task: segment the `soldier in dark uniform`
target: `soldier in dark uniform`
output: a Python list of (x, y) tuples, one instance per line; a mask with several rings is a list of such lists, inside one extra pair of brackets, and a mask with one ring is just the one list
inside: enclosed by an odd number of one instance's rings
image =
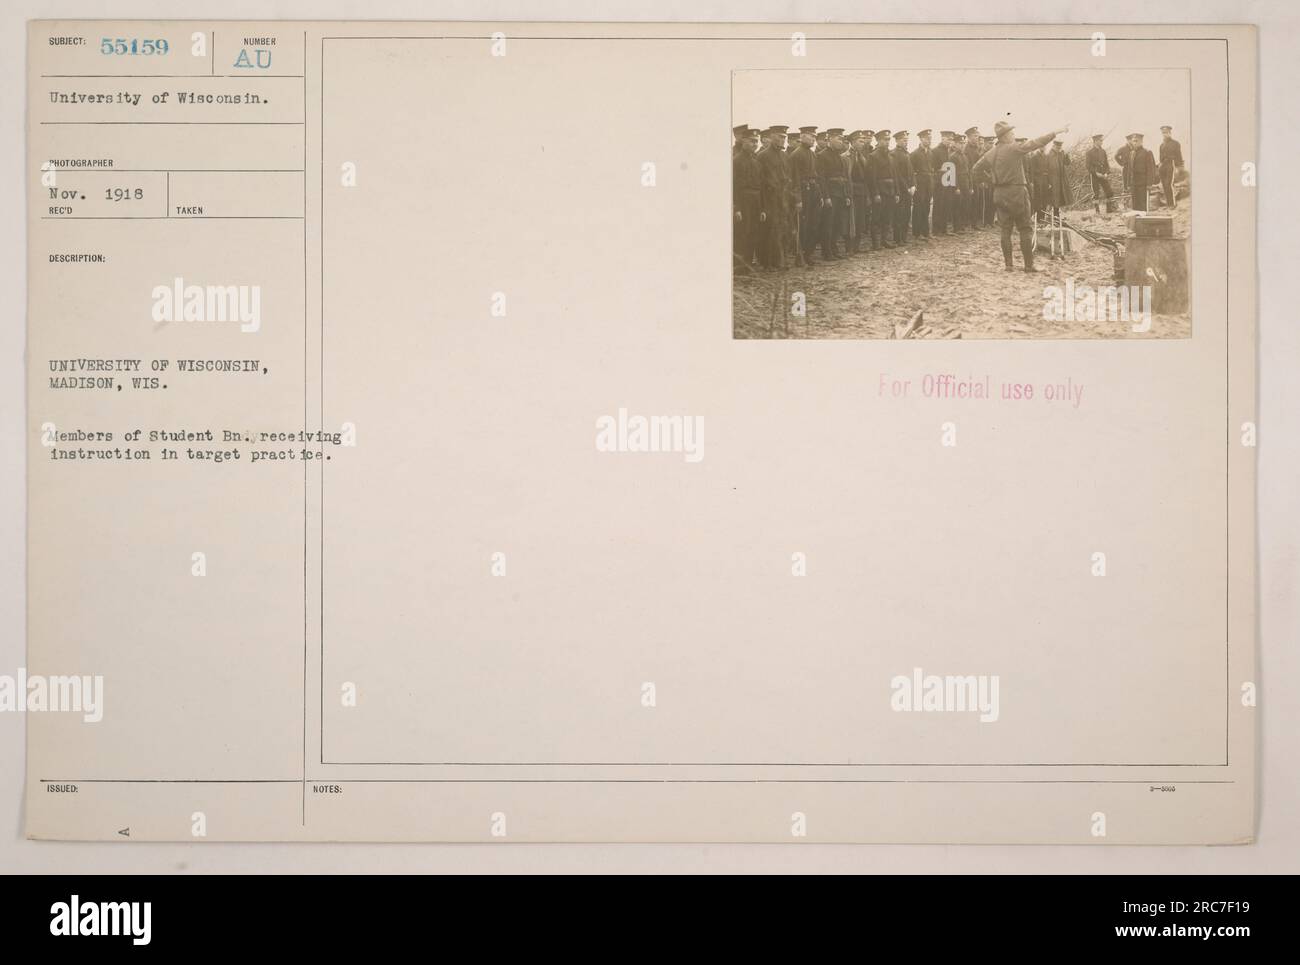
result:
[(868, 176), (872, 192), (872, 249), (896, 247), (892, 240), (894, 211), (897, 203), (897, 190), (894, 178), (894, 166), (889, 149), (890, 131), (886, 129), (875, 132), (876, 146), (868, 158)]
[(746, 124), (733, 127), (733, 145), (732, 152), (733, 162), (743, 149), (743, 143), (749, 137), (750, 129)]
[(1050, 186), (1047, 162), (1042, 149), (1033, 151), (1027, 155), (1027, 163), (1032, 185), (1032, 196), (1034, 205), (1033, 212), (1037, 221), (1042, 221), (1049, 203)]
[(957, 185), (954, 206), (954, 221), (958, 232), (963, 233), (974, 228), (969, 224), (970, 200), (972, 196), (972, 187), (971, 166), (965, 154), (964, 135), (954, 135), (950, 159), (955, 166)]
[[(984, 224), (985, 191), (981, 179), (972, 176), (967, 208), (968, 212), (968, 224), (975, 230), (981, 230)], [(966, 129), (964, 151), (968, 169), (973, 170), (975, 165), (983, 154), (981, 137), (977, 126)]]
[(736, 134), (740, 149), (733, 161), (733, 270), (747, 272), (756, 255), (761, 234), (761, 226), (765, 218), (762, 208), (762, 171), (755, 155), (758, 145), (756, 136), (747, 130), (742, 134)]
[(1162, 141), (1159, 147), (1159, 170), (1164, 206), (1170, 208), (1176, 207), (1174, 184), (1175, 169), (1180, 171), (1185, 167), (1180, 143), (1172, 138), (1172, 126), (1165, 125), (1161, 127)]
[(796, 178), (793, 163), (794, 152), (802, 147), (798, 131), (787, 126), (785, 157), (787, 180), (787, 201), (785, 234), (786, 240), (787, 260), (803, 265), (800, 231), (801, 220), (799, 216), (802, 201), (799, 182)]
[(1131, 161), (1133, 149), (1132, 135), (1128, 135), (1123, 146), (1118, 149), (1115, 155), (1115, 161), (1121, 167), (1124, 193), (1131, 192)]
[(816, 135), (816, 141), (813, 157), (821, 197), (821, 201), (817, 211), (816, 232), (816, 245), (823, 248), (823, 258), (824, 254), (823, 238), (827, 227), (827, 219), (832, 217), (827, 192), (827, 183), (823, 175), (821, 166), (821, 157), (828, 149), (828, 136), (826, 131), (818, 131)]
[(930, 211), (933, 194), (933, 177), (931, 142), (931, 130), (925, 129), (917, 134), (921, 145), (910, 154), (916, 190), (912, 200), (912, 231), (914, 240), (929, 243), (931, 230), (930, 225)]
[(941, 131), (941, 141), (931, 154), (934, 172), (934, 211), (933, 215), (934, 231), (936, 235), (953, 234), (952, 225), (954, 217), (953, 206), (956, 188), (956, 169), (951, 160), (954, 132), (950, 131)]
[(790, 133), (788, 125), (777, 125), (772, 129), (779, 132), (774, 141), (774, 147), (780, 155), (784, 174), (781, 210), (781, 222), (778, 243), (785, 264), (793, 257), (796, 246), (793, 241), (793, 231), (797, 193), (791, 175), (790, 168), (789, 139), (792, 140), (794, 135)]
[(782, 212), (781, 247), (786, 265), (797, 258), (798, 246), (795, 234), (795, 210), (799, 201), (797, 188), (792, 177), (790, 159), (795, 143), (795, 134), (790, 130), (788, 125), (778, 125), (777, 129), (783, 133), (776, 141), (776, 147), (781, 152), (785, 176)]
[(870, 138), (874, 132), (860, 130), (851, 134), (851, 184), (852, 212), (855, 228), (854, 253), (868, 251), (870, 228), (870, 192), (867, 150)]
[(1113, 193), (1109, 180), (1110, 166), (1106, 151), (1103, 145), (1104, 135), (1095, 133), (1092, 138), (1093, 145), (1085, 155), (1085, 165), (1090, 178), (1092, 192), (1094, 200), (1094, 209), (1098, 214), (1101, 210), (1101, 199), (1105, 198), (1107, 214), (1114, 210)]
[(907, 146), (909, 134), (906, 130), (894, 131), (895, 147), (891, 155), (895, 179), (895, 185), (898, 199), (895, 208), (893, 220), (893, 239), (896, 246), (901, 246), (906, 244), (911, 219), (913, 197), (915, 193), (915, 181)]
[(1054, 213), (1059, 216), (1060, 209), (1068, 207), (1072, 202), (1072, 189), (1068, 180), (1069, 156), (1063, 151), (1063, 142), (1059, 139), (1053, 141), (1049, 152), (1044, 155), (1048, 177), (1048, 206), (1054, 209)]
[(784, 176), (779, 225), (772, 227), (781, 256), (781, 264), (788, 264), (793, 254), (790, 244), (791, 227), (793, 222), (793, 195), (789, 173), (788, 125), (774, 125), (771, 130), (777, 132), (772, 141), (773, 150), (780, 156), (784, 171)]
[[(985, 193), (984, 214), (984, 223), (990, 227), (994, 227), (996, 220), (996, 207), (993, 201), (992, 184), (991, 177), (985, 176), (986, 180), (984, 186)], [(980, 157), (993, 149), (996, 140), (992, 135), (982, 137)]]
[(1001, 232), (1001, 244), (1006, 270), (1014, 270), (1011, 228), (1018, 229), (1025, 272), (1035, 272), (1031, 212), (1025, 176), (1024, 158), (1027, 151), (1037, 149), (1051, 141), (1057, 135), (1069, 131), (1066, 126), (1029, 142), (1012, 142), (1013, 126), (999, 121), (995, 126), (996, 143), (992, 151), (985, 154), (976, 164), (980, 170), (987, 168), (990, 173)]
[(1061, 226), (1062, 209), (1068, 207), (1072, 200), (1072, 191), (1068, 179), (1068, 171), (1069, 159), (1063, 149), (1063, 141), (1054, 140), (1049, 151), (1043, 155), (1043, 161), (1047, 174), (1047, 208), (1053, 230), (1052, 238), (1051, 257), (1055, 260), (1058, 256), (1063, 258), (1067, 252), (1068, 237), (1063, 230), (1058, 230)]
[(783, 155), (785, 162), (787, 178), (787, 187), (784, 241), (784, 249), (787, 264), (802, 264), (802, 259), (798, 231), (799, 221), (797, 213), (801, 203), (799, 187), (794, 178), (792, 158), (794, 153), (798, 148), (798, 133), (787, 126), (786, 141)]
[(816, 155), (816, 167), (819, 178), (823, 185), (823, 196), (826, 203), (823, 209), (821, 236), (822, 254), (824, 260), (837, 260), (847, 256), (838, 253), (837, 242), (845, 233), (844, 229), (847, 222), (850, 194), (842, 158), (843, 148), (843, 128), (832, 128), (827, 133), (827, 148)]
[(760, 264), (770, 268), (780, 268), (784, 266), (783, 239), (785, 207), (788, 188), (784, 153), (780, 146), (784, 142), (785, 132), (775, 126), (762, 132), (763, 146), (756, 156), (762, 172), (763, 208), (766, 215), (763, 235), (759, 249)]
[(853, 165), (852, 140), (851, 136), (842, 136), (843, 150), (840, 157), (845, 183), (845, 196), (842, 236), (846, 256), (852, 253), (856, 236), (855, 212), (853, 210), (852, 185), (852, 169)]
[(798, 191), (799, 202), (798, 206), (799, 240), (802, 258), (805, 264), (811, 263), (812, 252), (817, 242), (822, 202), (822, 194), (816, 172), (813, 148), (816, 142), (814, 126), (800, 127), (799, 144), (790, 157), (790, 173), (794, 189)]
[(1154, 154), (1143, 146), (1143, 136), (1140, 132), (1128, 135), (1133, 146), (1129, 162), (1132, 195), (1131, 206), (1134, 210), (1148, 211), (1149, 188), (1157, 181), (1159, 173)]

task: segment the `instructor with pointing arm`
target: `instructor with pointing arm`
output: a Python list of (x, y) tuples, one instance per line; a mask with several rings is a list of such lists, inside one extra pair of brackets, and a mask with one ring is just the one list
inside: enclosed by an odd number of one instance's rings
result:
[(1019, 231), (1021, 249), (1025, 272), (1036, 272), (1032, 242), (1031, 212), (1028, 188), (1026, 184), (1023, 161), (1025, 155), (1048, 144), (1058, 135), (1068, 132), (1068, 125), (1048, 133), (1036, 139), (1018, 144), (1013, 141), (1013, 125), (997, 122), (994, 129), (997, 140), (993, 148), (982, 156), (976, 164), (976, 171), (980, 173), (988, 172), (991, 176), (994, 201), (1001, 229), (1001, 246), (1007, 271), (1014, 270), (1011, 232), (1013, 224)]

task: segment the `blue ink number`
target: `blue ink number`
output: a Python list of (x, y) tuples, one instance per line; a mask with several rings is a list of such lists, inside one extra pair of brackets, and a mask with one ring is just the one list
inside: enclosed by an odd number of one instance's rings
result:
[(101, 38), (101, 54), (108, 55), (165, 55), (170, 47), (166, 39), (121, 39)]

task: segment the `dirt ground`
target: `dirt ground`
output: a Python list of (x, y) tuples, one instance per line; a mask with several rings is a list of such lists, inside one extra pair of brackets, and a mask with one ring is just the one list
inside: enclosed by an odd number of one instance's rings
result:
[[(1060, 261), (1040, 250), (1036, 259), (1040, 274), (1004, 271), (997, 227), (934, 238), (930, 244), (909, 242), (902, 248), (870, 252), (834, 262), (736, 276), (733, 286), (733, 331), (736, 338), (889, 338), (919, 310), (923, 310), (923, 337), (1000, 338), (1187, 338), (1191, 332), (1190, 314), (1153, 316), (1150, 330), (1142, 334), (1132, 333), (1128, 321), (1049, 321), (1044, 319), (1044, 288), (1074, 279), (1074, 285), (1116, 286), (1113, 250), (1072, 233), (1072, 252)], [(1119, 240), (1126, 237), (1125, 213), (1097, 214), (1089, 210), (1066, 213), (1066, 222)], [(1191, 199), (1183, 198), (1175, 213), (1175, 236), (1188, 237)], [(807, 309), (806, 318), (789, 316), (793, 293), (804, 292)], [(1023, 266), (1018, 236), (1012, 236), (1016, 268)]]

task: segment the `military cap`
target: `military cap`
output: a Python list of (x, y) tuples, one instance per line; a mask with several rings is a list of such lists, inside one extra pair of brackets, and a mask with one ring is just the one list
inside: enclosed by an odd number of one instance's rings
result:
[(788, 125), (773, 125), (767, 130), (784, 135), (788, 129)]
[(850, 140), (855, 140), (860, 137), (864, 133), (860, 130), (855, 130), (845, 136)]
[(1162, 125), (1159, 129), (1163, 132), (1167, 131), (1172, 132), (1172, 127), (1169, 125)]
[(1015, 143), (1026, 143), (1028, 139), (1024, 137), (1019, 137), (1014, 139)]
[(1133, 133), (1128, 135), (1127, 134), (1128, 138), (1142, 138), (1145, 136), (1141, 133)]
[(748, 134), (750, 130), (747, 125), (741, 125), (733, 127), (733, 135), (737, 137), (743, 137)]
[[(994, 134), (999, 137), (1004, 133), (1008, 131), (1014, 130), (1014, 125), (1001, 121), (997, 121), (994, 126)], [(1025, 139), (1017, 139), (1021, 141)]]
[(905, 130), (899, 130), (893, 133), (894, 139), (899, 140), (906, 140), (909, 136), (909, 132)]
[(1063, 146), (1063, 141), (1060, 139), (1055, 139), (1052, 143), (1056, 146)]
[(842, 136), (844, 133), (844, 128), (835, 127), (828, 129), (827, 134), (833, 137)]
[(875, 132), (870, 129), (863, 129), (861, 133), (867, 137), (874, 138)]
[(972, 126), (963, 133), (968, 136), (974, 134), (979, 134), (978, 126)]
[(940, 132), (942, 137), (955, 137), (956, 133), (951, 130), (943, 130)]
[(918, 137), (923, 137), (931, 135), (931, 129), (923, 129), (918, 132)]
[(817, 131), (817, 126), (803, 126), (799, 128), (800, 134), (809, 134), (816, 135)]
[(1104, 139), (1104, 134), (1099, 133), (1092, 135), (1092, 140), (1100, 140)]
[(879, 139), (883, 138), (886, 139), (890, 136), (891, 133), (889, 129), (880, 129), (875, 132), (875, 136)]

